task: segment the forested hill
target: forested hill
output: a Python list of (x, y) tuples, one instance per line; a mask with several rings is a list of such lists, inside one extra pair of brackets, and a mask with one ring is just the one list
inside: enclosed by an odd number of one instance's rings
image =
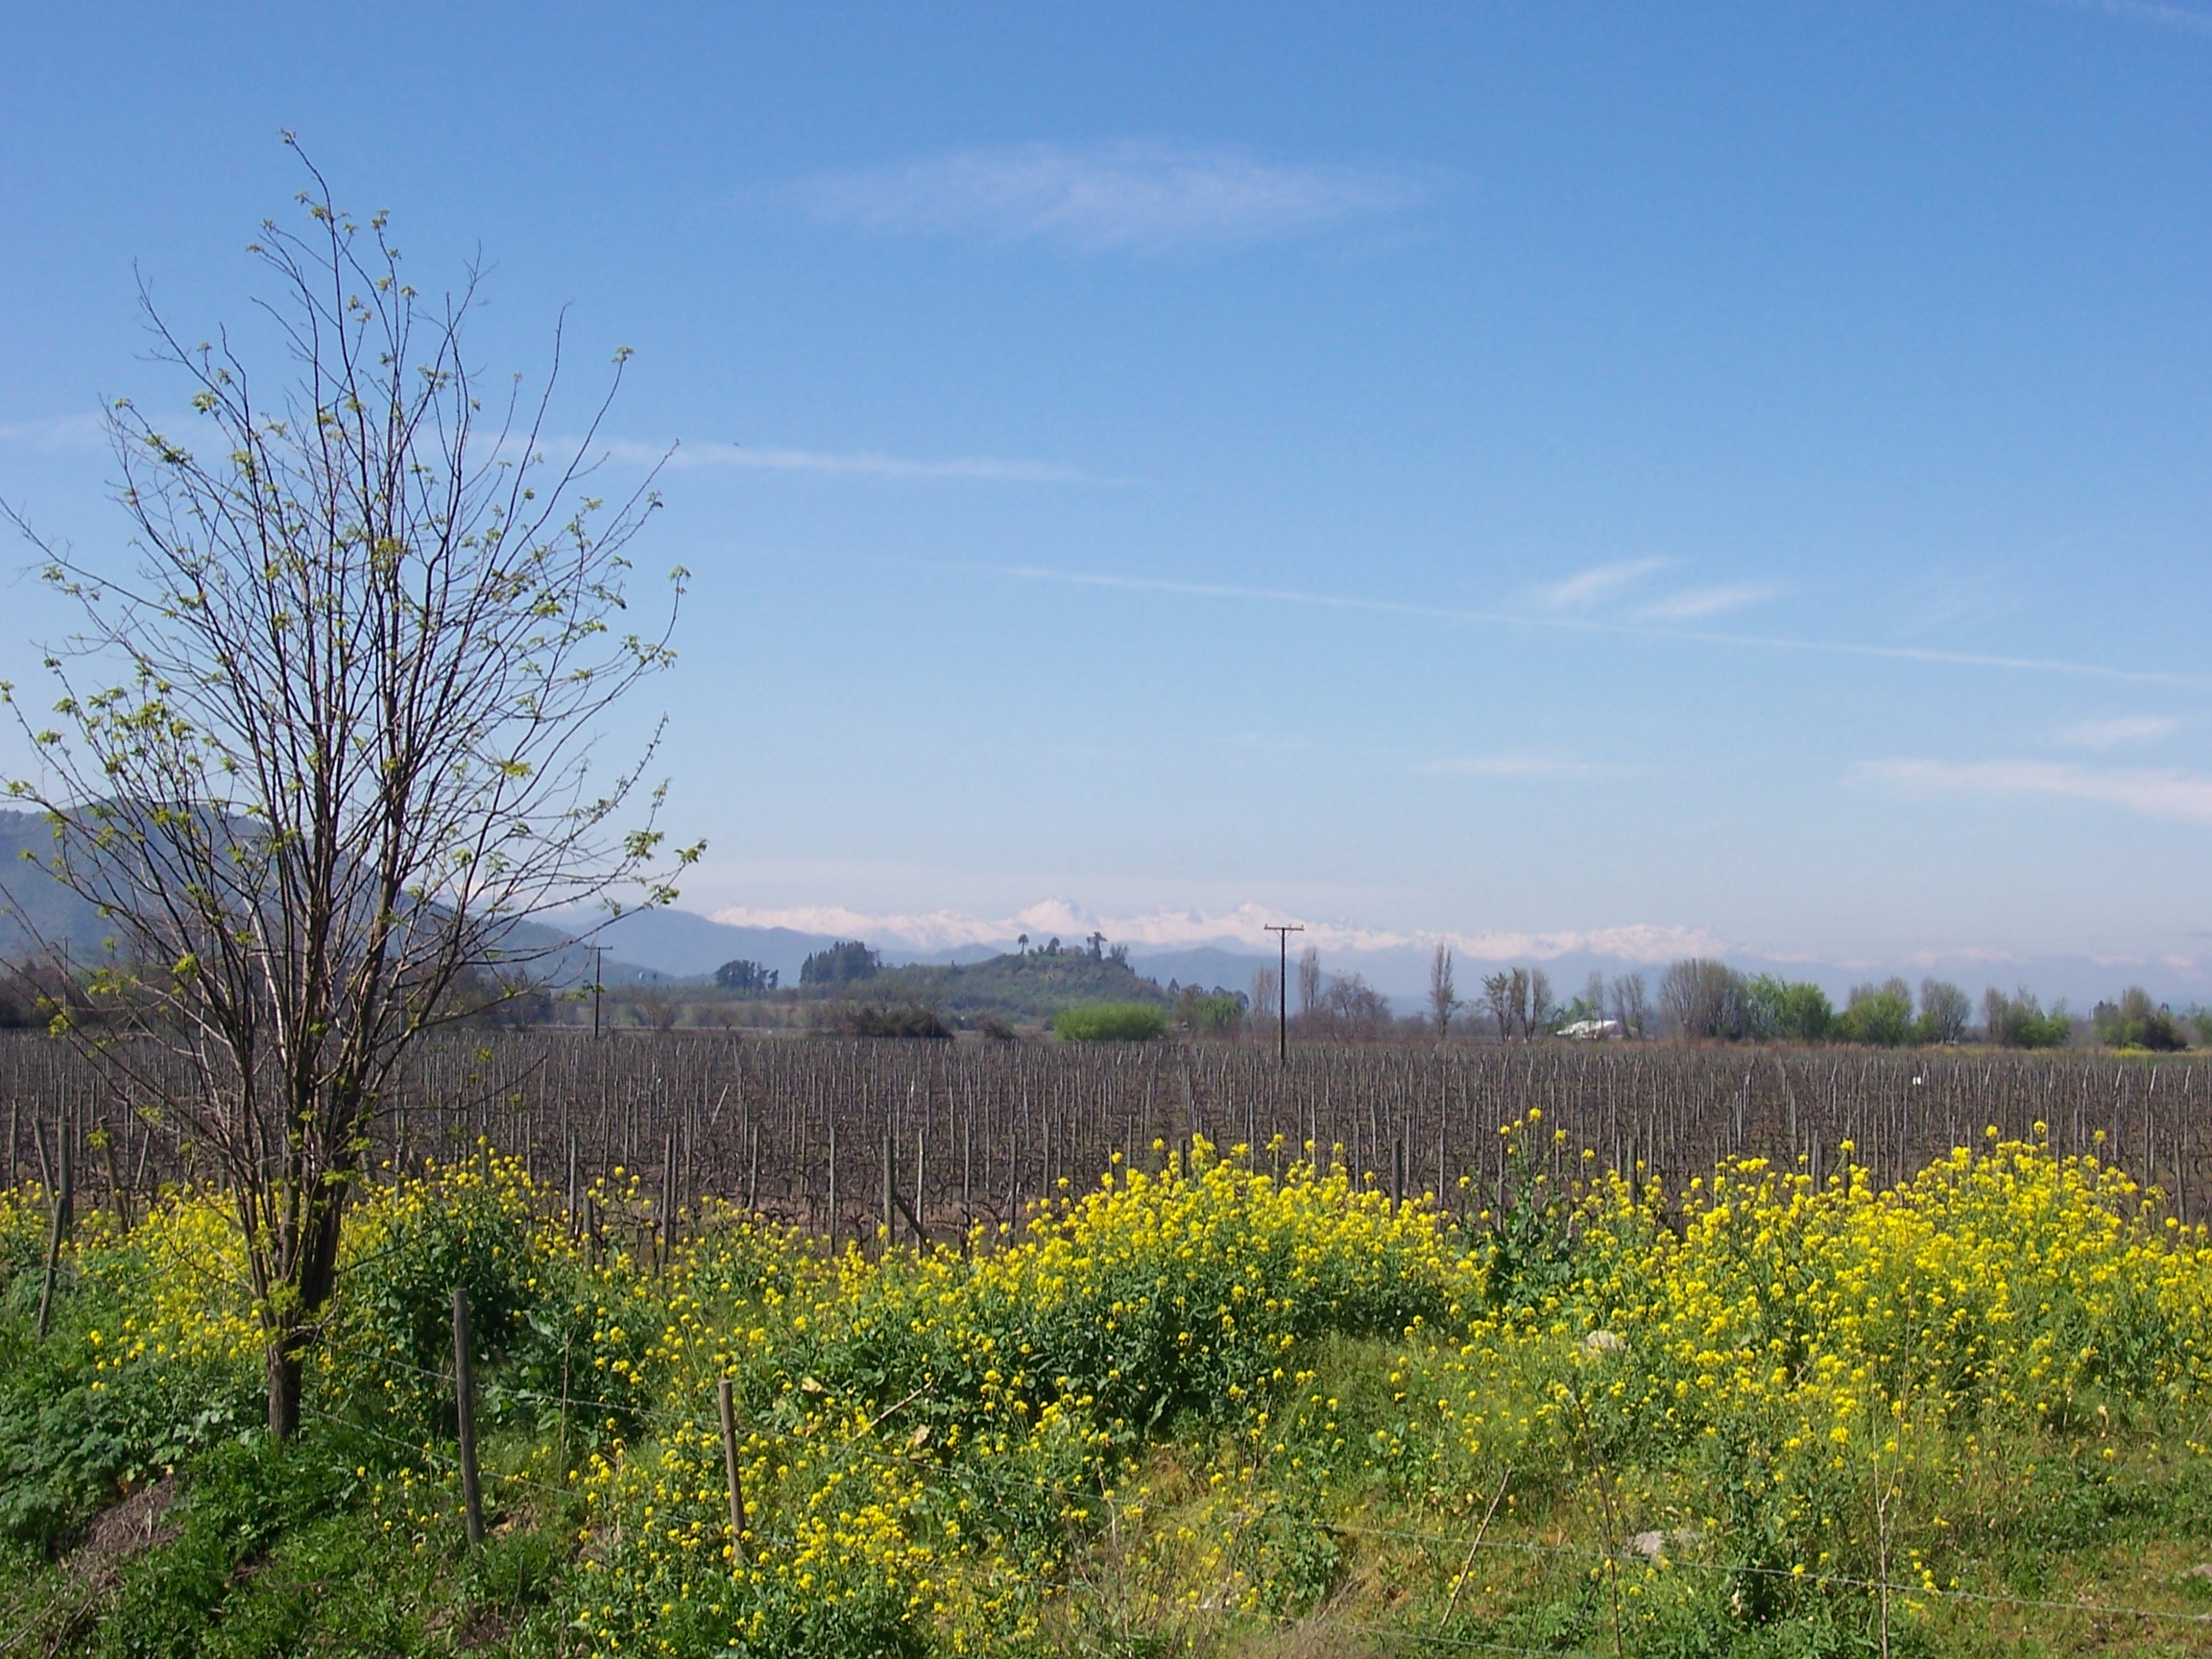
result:
[(1095, 1001), (1141, 1001), (1166, 1005), (1166, 990), (1115, 956), (1070, 950), (1052, 954), (1035, 950), (1024, 953), (1006, 953), (974, 964), (921, 964), (880, 969), (869, 976), (822, 987), (806, 987), (803, 995), (884, 1004), (914, 1003), (931, 1006), (948, 1016), (993, 1014), (1026, 1022), (1043, 1021), (1071, 1004)]

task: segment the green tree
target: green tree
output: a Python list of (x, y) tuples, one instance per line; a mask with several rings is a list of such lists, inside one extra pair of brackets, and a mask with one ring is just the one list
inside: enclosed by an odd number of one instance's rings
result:
[(1821, 1042), (1831, 1036), (1836, 1017), (1828, 996), (1816, 983), (1791, 981), (1769, 973), (1750, 978), (1744, 992), (1747, 1032), (1761, 1041)]
[(2064, 1047), (2071, 1040), (2071, 1022), (2061, 999), (2046, 1014), (2035, 995), (2023, 985), (2009, 998), (1993, 986), (1985, 991), (1983, 1007), (1986, 1039), (1995, 1046), (2025, 1048)]
[(1234, 1038), (1240, 1035), (1247, 1009), (1244, 997), (1219, 989), (1208, 992), (1193, 984), (1179, 991), (1173, 1004), (1173, 1017), (1176, 1027), (1194, 1038)]
[(861, 941), (837, 941), (822, 951), (810, 952), (802, 963), (800, 980), (801, 986), (836, 986), (874, 978), (880, 967), (880, 955)]
[(2153, 1003), (2148, 992), (2136, 985), (2124, 992), (2117, 1004), (2100, 1002), (2093, 1011), (2093, 1026), (2100, 1044), (2111, 1047), (2143, 1049), (2154, 1052), (2175, 1052), (2189, 1046), (2185, 1033), (2169, 1007)]
[(714, 974), (714, 982), (719, 988), (748, 995), (760, 995), (776, 990), (780, 980), (780, 972), (749, 959), (735, 959), (718, 966)]
[(1844, 1009), (1835, 1022), (1835, 1035), (1841, 1041), (1878, 1046), (1903, 1046), (1913, 1042), (1917, 1034), (1911, 989), (1906, 981), (1893, 977), (1881, 985), (1863, 984), (1851, 990)]

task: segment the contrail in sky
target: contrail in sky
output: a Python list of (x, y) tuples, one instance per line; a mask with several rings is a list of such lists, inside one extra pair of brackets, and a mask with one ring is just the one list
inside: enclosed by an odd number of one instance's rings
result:
[(1862, 659), (2058, 675), (2202, 691), (2212, 690), (2212, 678), (2151, 669), (2129, 669), (2054, 659), (1654, 625), (1577, 616), (1536, 614), (1265, 587), (1066, 570), (1044, 566), (930, 564), (927, 567), (943, 571), (1070, 586), (1368, 613), (1467, 625), (1520, 628)]

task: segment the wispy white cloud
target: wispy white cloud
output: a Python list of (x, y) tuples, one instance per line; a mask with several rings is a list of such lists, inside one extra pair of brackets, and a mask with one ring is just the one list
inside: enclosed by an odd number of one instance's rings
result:
[(2094, 12), (2125, 20), (2212, 37), (2212, 14), (2159, 0), (2057, 0), (2069, 9)]
[(1663, 621), (1689, 621), (1718, 615), (1773, 598), (1780, 590), (1778, 585), (1769, 583), (1750, 583), (1688, 589), (1643, 606), (1637, 613), (1646, 618)]
[[(1603, 565), (1532, 590), (1532, 599), (1542, 609), (1563, 612), (1581, 611), (1617, 598), (1675, 562), (1665, 558), (1647, 557)], [(1718, 615), (1772, 598), (1782, 590), (1777, 583), (1764, 582), (1690, 588), (1642, 604), (1632, 612), (1636, 617), (1656, 621), (1689, 621)]]
[(1331, 610), (1411, 618), (1455, 625), (1489, 626), (1707, 644), (1754, 651), (1794, 653), (2072, 677), (2212, 691), (2212, 676), (2114, 666), (2065, 660), (1737, 632), (1566, 614), (1473, 608), (1231, 583), (1202, 583), (1171, 578), (1068, 570), (1046, 566), (1001, 566), (930, 561), (926, 568), (985, 577), (1205, 599)]
[(1189, 248), (1220, 249), (1310, 233), (1352, 219), (1402, 210), (1417, 204), (1425, 193), (1416, 181), (1395, 174), (1336, 166), (1304, 166), (1263, 162), (1238, 151), (1189, 149), (1156, 142), (1125, 141), (1078, 149), (1046, 143), (962, 151), (885, 167), (817, 175), (796, 185), (798, 199), (819, 222), (888, 233), (974, 232), (1010, 241), (1041, 241), (1083, 252), (1158, 252)]
[(1009, 940), (1022, 929), (1002, 919), (987, 919), (970, 912), (946, 909), (924, 912), (889, 912), (864, 911), (839, 905), (738, 906), (713, 911), (711, 919), (730, 926), (773, 928), (876, 941), (892, 940), (916, 949), (940, 950)]
[(1862, 763), (1857, 775), (1871, 781), (1920, 793), (2060, 797), (2107, 805), (2150, 818), (2212, 825), (2212, 778), (2177, 769), (2098, 768), (2076, 763), (2016, 759), (1960, 762), (1906, 757)]
[(864, 451), (827, 451), (779, 446), (753, 447), (734, 445), (659, 446), (628, 440), (603, 441), (594, 447), (619, 463), (645, 466), (663, 463), (671, 469), (711, 469), (868, 478), (895, 481), (974, 481), (1029, 483), (1106, 483), (1114, 481), (1056, 463), (986, 456), (925, 459)]
[(1533, 591), (1536, 602), (1546, 608), (1560, 610), (1578, 609), (1611, 597), (1645, 577), (1667, 566), (1669, 561), (1655, 556), (1609, 564), (1583, 571), (1556, 583), (1541, 586)]
[(2180, 730), (2182, 724), (2178, 719), (2163, 716), (2138, 716), (2077, 721), (2060, 727), (2052, 734), (2057, 742), (2073, 747), (2105, 749), (2152, 741), (2172, 734)]
[(1096, 930), (1115, 943), (1158, 950), (1210, 946), (1272, 953), (1276, 939), (1264, 929), (1269, 923), (1304, 921), (1302, 941), (1329, 953), (1357, 954), (1448, 946), (1467, 961), (1549, 960), (1574, 953), (1589, 953), (1640, 963), (1662, 963), (1686, 954), (1719, 954), (1723, 942), (1705, 930), (1642, 924), (1596, 929), (1549, 932), (1396, 930), (1295, 916), (1249, 901), (1229, 911), (1162, 909), (1128, 915), (1105, 915), (1055, 897), (1002, 918), (949, 909), (922, 913), (868, 912), (840, 906), (734, 907), (716, 912), (713, 920), (733, 926), (771, 926), (894, 943), (924, 950), (1009, 944), (1025, 932), (1036, 945), (1055, 935), (1071, 946)]

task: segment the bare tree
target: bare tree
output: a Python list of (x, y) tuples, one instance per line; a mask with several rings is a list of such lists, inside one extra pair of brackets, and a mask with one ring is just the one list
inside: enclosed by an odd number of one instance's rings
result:
[(1921, 1033), (1924, 1040), (1938, 1044), (1955, 1044), (1962, 1041), (1972, 1018), (1972, 1004), (1968, 995), (1960, 986), (1930, 976), (1923, 979), (1920, 990), (1921, 1015)]
[(1358, 973), (1333, 980), (1317, 1011), (1334, 1038), (1370, 1043), (1387, 1035), (1391, 1020), (1388, 1000), (1366, 983)]
[(1687, 958), (1672, 963), (1662, 977), (1659, 993), (1661, 1009), (1672, 1029), (1686, 1041), (1739, 1038), (1745, 1030), (1744, 984), (1742, 976), (1723, 963), (1712, 959)]
[(1623, 1036), (1641, 1039), (1647, 1034), (1648, 1017), (1646, 985), (1641, 972), (1631, 972), (1614, 977), (1610, 984), (1614, 1016), (1621, 1024)]
[(1279, 1023), (1281, 1013), (1281, 981), (1278, 969), (1273, 966), (1264, 966), (1256, 970), (1253, 976), (1252, 1008), (1255, 1018), (1255, 1029), (1260, 1029), (1266, 1023)]
[(1502, 1043), (1511, 1041), (1518, 1003), (1517, 989), (1509, 973), (1502, 970), (1495, 974), (1485, 975), (1481, 981), (1484, 1005), (1490, 1014)]
[(1447, 1037), (1452, 1015), (1461, 1004), (1455, 990), (1453, 953), (1447, 946), (1438, 944), (1431, 966), (1430, 1003), (1437, 1038), (1440, 1042)]
[(1525, 1019), (1525, 1034), (1531, 1036), (1540, 1031), (1548, 1031), (1557, 1012), (1546, 973), (1540, 969), (1530, 969), (1528, 975), (1528, 998)]
[(1317, 1013), (1323, 1006), (1322, 973), (1318, 950), (1310, 946), (1302, 953), (1297, 966), (1296, 987), (1299, 1018), (1306, 1020)]
[(108, 415), (136, 567), (96, 570), (36, 535), (50, 584), (78, 606), (80, 631), (48, 658), (60, 685), (58, 729), (37, 729), (15, 704), (40, 763), (12, 792), (44, 811), (55, 836), (45, 868), (102, 911), (119, 947), (94, 987), (119, 1018), (78, 1035), (144, 1099), (177, 1071), (104, 1036), (132, 1030), (185, 1057), (191, 1087), (161, 1101), (162, 1117), (218, 1162), (231, 1193), (266, 1346), (268, 1422), (278, 1437), (298, 1429), (302, 1365), (335, 1285), (344, 1208), (397, 1061), (425, 1028), (469, 1011), (464, 988), (516, 986), (527, 962), (517, 923), (636, 886), (648, 905), (673, 898), (655, 823), (661, 792), (640, 787), (659, 732), (628, 768), (593, 770), (599, 722), (624, 693), (667, 664), (680, 570), (663, 621), (638, 633), (625, 621), (625, 549), (657, 504), (649, 479), (610, 513), (588, 490), (591, 445), (627, 357), (565, 461), (542, 454), (560, 345), (544, 390), (525, 398), (518, 378), (487, 408), (462, 345), (478, 274), (436, 302), (404, 282), (381, 214), (363, 224), (335, 209), (312, 166), (301, 231), (266, 224), (255, 252), (275, 290), (258, 303), (290, 368), (286, 385), (265, 386), (231, 335), (189, 347), (146, 301), (157, 360), (184, 374), (204, 438), (174, 438), (126, 401)]

